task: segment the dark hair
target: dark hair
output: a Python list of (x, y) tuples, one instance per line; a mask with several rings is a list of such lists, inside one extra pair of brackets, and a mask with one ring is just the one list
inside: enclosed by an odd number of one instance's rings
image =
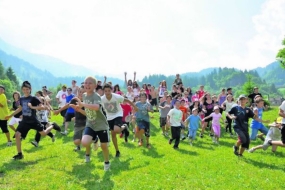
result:
[(72, 99), (70, 102), (70, 104), (72, 104), (76, 105), (77, 100), (76, 99)]
[(41, 97), (43, 97), (43, 92), (41, 91), (37, 91), (36, 93), (40, 94)]
[(119, 83), (118, 85), (117, 83), (114, 87), (114, 93), (116, 90), (117, 87), (119, 92), (120, 90)]
[(30, 82), (26, 81), (25, 80), (22, 84), (21, 88), (25, 88), (24, 87), (31, 89), (32, 86), (31, 86)]
[(104, 84), (103, 89), (104, 91), (107, 87), (108, 88), (112, 90), (112, 86), (108, 83), (105, 83), (107, 84)]
[[(99, 89), (103, 89), (101, 85), (97, 85), (96, 90), (97, 92)], [(84, 87), (85, 86), (81, 87), (84, 88)]]

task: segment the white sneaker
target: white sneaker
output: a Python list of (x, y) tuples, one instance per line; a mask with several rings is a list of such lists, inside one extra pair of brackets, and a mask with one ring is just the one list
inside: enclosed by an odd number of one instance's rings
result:
[(253, 153), (255, 151), (254, 148), (252, 148), (248, 150), (249, 153)]
[(109, 161), (109, 164), (105, 164), (104, 162), (104, 171), (108, 171), (110, 169), (110, 165), (111, 165)]
[(10, 142), (7, 142), (7, 146), (9, 147), (12, 146), (12, 141), (8, 141)]
[(94, 141), (93, 146), (93, 150), (96, 151), (98, 150), (99, 146), (99, 142), (97, 140), (96, 144)]
[(69, 133), (66, 131), (60, 133), (63, 135), (67, 135)]
[(215, 137), (212, 137), (212, 142), (215, 143), (216, 141)]
[(85, 156), (85, 161), (86, 163), (90, 162), (90, 156)]

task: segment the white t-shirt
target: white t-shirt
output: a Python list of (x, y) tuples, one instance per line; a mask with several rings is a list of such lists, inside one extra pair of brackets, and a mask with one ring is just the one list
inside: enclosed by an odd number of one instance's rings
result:
[(123, 117), (123, 112), (122, 108), (120, 104), (124, 101), (124, 97), (120, 95), (113, 93), (112, 92), (112, 96), (111, 100), (108, 100), (104, 94), (101, 98), (102, 104), (106, 111), (107, 115), (107, 121), (112, 120), (118, 117)]
[[(285, 112), (285, 101), (283, 101), (279, 108)], [(283, 116), (282, 120), (282, 124), (285, 124), (285, 118)]]
[(236, 103), (232, 101), (232, 102), (225, 101), (227, 102), (225, 102), (226, 108), (225, 112), (228, 113), (231, 109)]
[(168, 114), (169, 117), (170, 115), (170, 125), (175, 127), (179, 127), (181, 126), (182, 116), (183, 114), (181, 110), (174, 108), (170, 110)]
[(127, 91), (126, 96), (128, 99), (129, 100), (132, 102), (134, 101), (134, 98), (135, 96), (133, 92), (128, 92)]
[(56, 96), (56, 98), (59, 98), (60, 104), (59, 103), (59, 108), (60, 108), (66, 105), (66, 98), (68, 94), (67, 95), (67, 91), (65, 91), (65, 92), (61, 90), (61, 91), (58, 92)]
[(133, 90), (134, 96), (138, 96), (139, 94), (140, 93), (138, 88), (133, 88)]

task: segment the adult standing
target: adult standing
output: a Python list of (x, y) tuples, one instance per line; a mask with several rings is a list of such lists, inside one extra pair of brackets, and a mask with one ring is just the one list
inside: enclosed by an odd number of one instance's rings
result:
[(255, 102), (255, 97), (258, 96), (262, 97), (261, 93), (259, 93), (259, 91), (258, 87), (254, 87), (253, 89), (253, 93), (249, 95), (248, 94), (248, 98), (252, 101), (250, 102), (253, 103)]
[(73, 93), (76, 97), (78, 95), (79, 87), (78, 85), (77, 87), (77, 81), (76, 80), (72, 80), (72, 85), (71, 87), (72, 91), (72, 95)]

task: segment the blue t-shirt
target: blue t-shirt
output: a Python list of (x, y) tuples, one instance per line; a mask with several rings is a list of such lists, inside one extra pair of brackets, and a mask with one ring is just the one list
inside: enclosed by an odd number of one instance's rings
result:
[[(256, 129), (261, 129), (262, 125), (263, 124), (253, 119), (251, 123), (251, 128)], [(256, 108), (258, 107), (254, 108), (254, 112), (256, 110), (258, 110), (258, 118), (261, 119), (262, 119), (263, 109), (264, 108)]]
[(141, 103), (140, 101), (135, 104), (138, 108), (138, 111), (136, 113), (136, 120), (139, 121), (143, 120), (149, 122), (149, 118), (148, 109), (149, 106), (151, 110), (152, 108), (151, 104), (147, 102), (143, 103)]
[(188, 128), (190, 129), (191, 127), (191, 130), (198, 130), (199, 126), (199, 121), (200, 123), (201, 119), (198, 115), (191, 115), (185, 120), (189, 121)]
[[(73, 94), (69, 94), (71, 95), (66, 96), (66, 103), (70, 103), (70, 101), (76, 96)], [(75, 112), (73, 108), (69, 107), (67, 110), (67, 113), (74, 113)]]

